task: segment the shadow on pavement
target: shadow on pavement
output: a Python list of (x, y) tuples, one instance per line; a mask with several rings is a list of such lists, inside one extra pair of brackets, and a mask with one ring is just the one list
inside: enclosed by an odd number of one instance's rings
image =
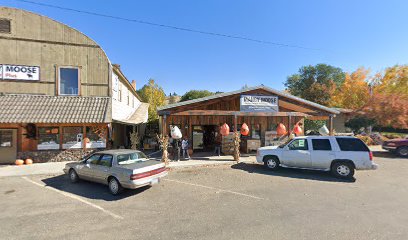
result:
[(299, 179), (303, 179), (320, 181), (333, 182), (337, 182), (352, 183), (356, 181), (354, 177), (351, 179), (339, 179), (332, 176), (330, 172), (317, 171), (313, 170), (296, 169), (288, 168), (282, 168), (282, 167), (275, 171), (267, 170), (264, 165), (249, 163), (242, 163), (242, 162), (231, 166), (231, 168), (245, 171), (249, 173), (263, 174), (266, 175), (283, 177)]
[(47, 186), (66, 192), (76, 195), (91, 199), (96, 199), (108, 201), (114, 201), (126, 198), (141, 193), (146, 190), (150, 188), (150, 186), (142, 187), (138, 189), (133, 190), (129, 189), (125, 189), (122, 193), (116, 196), (112, 195), (109, 191), (107, 185), (100, 184), (86, 181), (82, 180), (76, 183), (71, 183), (67, 175), (63, 174), (65, 175), (61, 175), (48, 178), (42, 180)]

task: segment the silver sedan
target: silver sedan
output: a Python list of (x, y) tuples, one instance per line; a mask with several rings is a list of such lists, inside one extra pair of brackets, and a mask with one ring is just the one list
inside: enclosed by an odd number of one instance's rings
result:
[(96, 182), (108, 185), (110, 192), (114, 195), (119, 194), (123, 188), (134, 189), (147, 185), (151, 185), (159, 183), (160, 179), (168, 174), (168, 170), (162, 162), (155, 160), (149, 160), (142, 152), (134, 150), (118, 149), (120, 150), (108, 150), (95, 153), (80, 162), (75, 162), (67, 163), (63, 171), (68, 174), (71, 182), (76, 182), (80, 179)]

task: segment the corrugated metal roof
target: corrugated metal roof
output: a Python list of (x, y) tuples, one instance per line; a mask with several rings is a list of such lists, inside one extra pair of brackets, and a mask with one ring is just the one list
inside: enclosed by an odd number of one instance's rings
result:
[(262, 86), (259, 86), (251, 87), (235, 91), (217, 94), (206, 97), (176, 103), (164, 106), (158, 108), (158, 111), (160, 111), (176, 107), (183, 106), (191, 104), (205, 101), (224, 97), (247, 92), (260, 89), (270, 92), (279, 96), (285, 97), (316, 108), (335, 114), (339, 114), (340, 112), (332, 108), (327, 107), (307, 100), (300, 98), (284, 92), (280, 91), (261, 85)]
[(11, 94), (9, 95), (0, 95), (0, 123), (106, 123), (111, 121), (108, 119), (109, 103), (109, 97), (91, 97), (69, 96), (57, 96), (35, 95), (29, 95)]

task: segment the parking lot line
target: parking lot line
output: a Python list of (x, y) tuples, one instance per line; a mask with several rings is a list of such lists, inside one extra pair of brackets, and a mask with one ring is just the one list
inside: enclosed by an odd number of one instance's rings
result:
[(258, 197), (256, 196), (243, 193), (227, 190), (204, 185), (191, 183), (165, 178), (166, 179), (162, 179), (162, 180), (174, 182), (182, 184), (184, 184), (199, 187), (215, 190), (220, 192), (224, 192), (237, 195), (243, 196), (259, 200), (265, 200), (265, 198)]
[(76, 200), (88, 205), (101, 211), (111, 216), (116, 219), (120, 219), (120, 220), (124, 219), (123, 217), (113, 213), (97, 205), (83, 199), (77, 196), (48, 186), (47, 185), (36, 182), (26, 177), (21, 177), (26, 181), (38, 186), (41, 187), (51, 190), (52, 190), (65, 196)]

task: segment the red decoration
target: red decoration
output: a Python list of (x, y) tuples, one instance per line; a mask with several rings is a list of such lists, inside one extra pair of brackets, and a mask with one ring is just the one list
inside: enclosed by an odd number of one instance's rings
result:
[(15, 162), (16, 165), (20, 165), (19, 166), (24, 164), (24, 160), (20, 159), (17, 159)]
[(302, 129), (299, 125), (296, 125), (293, 130), (293, 132), (297, 135), (298, 135), (302, 134), (303, 130)]
[(281, 123), (279, 123), (277, 129), (277, 135), (285, 135), (287, 133), (285, 125), (284, 125)]
[(241, 130), (240, 131), (243, 136), (247, 136), (249, 133), (249, 128), (247, 124), (245, 123), (243, 123), (241, 127)]
[(33, 160), (31, 159), (26, 159), (25, 162), (26, 165), (30, 165), (33, 164)]
[(220, 131), (221, 135), (223, 136), (227, 136), (229, 134), (230, 130), (229, 126), (225, 123), (221, 126)]

